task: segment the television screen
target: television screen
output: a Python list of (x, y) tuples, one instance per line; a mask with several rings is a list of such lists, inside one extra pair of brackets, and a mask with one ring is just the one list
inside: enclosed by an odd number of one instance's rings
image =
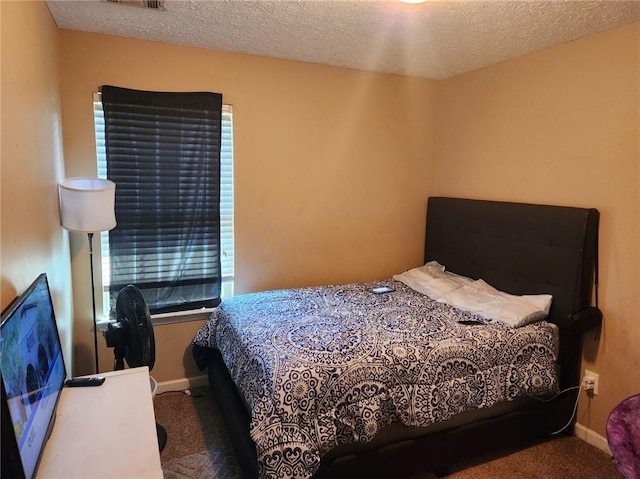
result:
[[(43, 449), (53, 423), (58, 399), (66, 377), (65, 366), (46, 274), (41, 274), (22, 295), (15, 299), (3, 313), (0, 325), (0, 371), (2, 380), (3, 412), (8, 412), (11, 428), (5, 423), (7, 418), (3, 416), (3, 474), (5, 470), (7, 456), (17, 449), (17, 457), (12, 465), (12, 476), (30, 478), (34, 476)], [(21, 471), (14, 470), (21, 465)], [(13, 434), (7, 433), (12, 428)], [(12, 444), (5, 443), (12, 440)]]

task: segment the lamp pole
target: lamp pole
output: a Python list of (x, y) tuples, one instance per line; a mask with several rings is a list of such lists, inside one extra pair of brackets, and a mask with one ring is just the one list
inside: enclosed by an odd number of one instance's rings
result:
[(95, 366), (95, 370), (96, 374), (99, 373), (98, 347), (97, 332), (96, 304), (95, 297), (95, 281), (94, 276), (93, 253), (93, 232), (89, 232), (87, 235), (89, 242), (90, 270), (91, 278), (92, 304), (94, 335)]

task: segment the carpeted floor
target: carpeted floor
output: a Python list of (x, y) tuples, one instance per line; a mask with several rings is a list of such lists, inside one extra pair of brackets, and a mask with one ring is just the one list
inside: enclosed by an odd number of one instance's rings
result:
[[(157, 421), (167, 429), (168, 439), (167, 444), (161, 454), (162, 467), (166, 479), (242, 479), (241, 473), (219, 410), (209, 390), (205, 388), (194, 389), (191, 396), (178, 392), (165, 393), (156, 396), (154, 400)], [(460, 464), (451, 470), (448, 479), (617, 479), (623, 478), (609, 456), (577, 438), (563, 436), (536, 445), (524, 450), (502, 451), (498, 454), (484, 457), (474, 463)], [(433, 479), (436, 475), (426, 474), (411, 479)]]

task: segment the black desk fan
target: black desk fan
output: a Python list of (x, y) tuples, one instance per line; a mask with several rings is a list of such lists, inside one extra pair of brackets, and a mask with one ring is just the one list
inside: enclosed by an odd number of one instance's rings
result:
[[(103, 332), (108, 347), (114, 347), (114, 370), (124, 370), (124, 358), (130, 368), (147, 366), (151, 372), (155, 362), (155, 341), (152, 322), (147, 304), (140, 290), (135, 285), (129, 285), (119, 291), (116, 301), (116, 322), (108, 324), (108, 329)], [(167, 432), (160, 424), (156, 423), (159, 448), (161, 452), (167, 442)]]

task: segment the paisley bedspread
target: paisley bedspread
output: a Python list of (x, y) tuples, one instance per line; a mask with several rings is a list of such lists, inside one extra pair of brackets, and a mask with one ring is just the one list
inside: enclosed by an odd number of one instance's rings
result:
[[(486, 407), (521, 396), (554, 393), (558, 387), (556, 368), (558, 334), (555, 326), (543, 321), (514, 329), (498, 324), (460, 324), (460, 320), (487, 321), (433, 300), (390, 278), (381, 282), (304, 288), (241, 295), (224, 301), (194, 338), (194, 345), (219, 349), (233, 379), (243, 394), (251, 410), (251, 436), (257, 447), (260, 473), (263, 478), (309, 477), (318, 469), (321, 456), (335, 446), (354, 441), (370, 441), (383, 426), (398, 420), (408, 425), (425, 426), (445, 420), (462, 411)], [(396, 291), (383, 294), (373, 294), (369, 288), (390, 284)]]

